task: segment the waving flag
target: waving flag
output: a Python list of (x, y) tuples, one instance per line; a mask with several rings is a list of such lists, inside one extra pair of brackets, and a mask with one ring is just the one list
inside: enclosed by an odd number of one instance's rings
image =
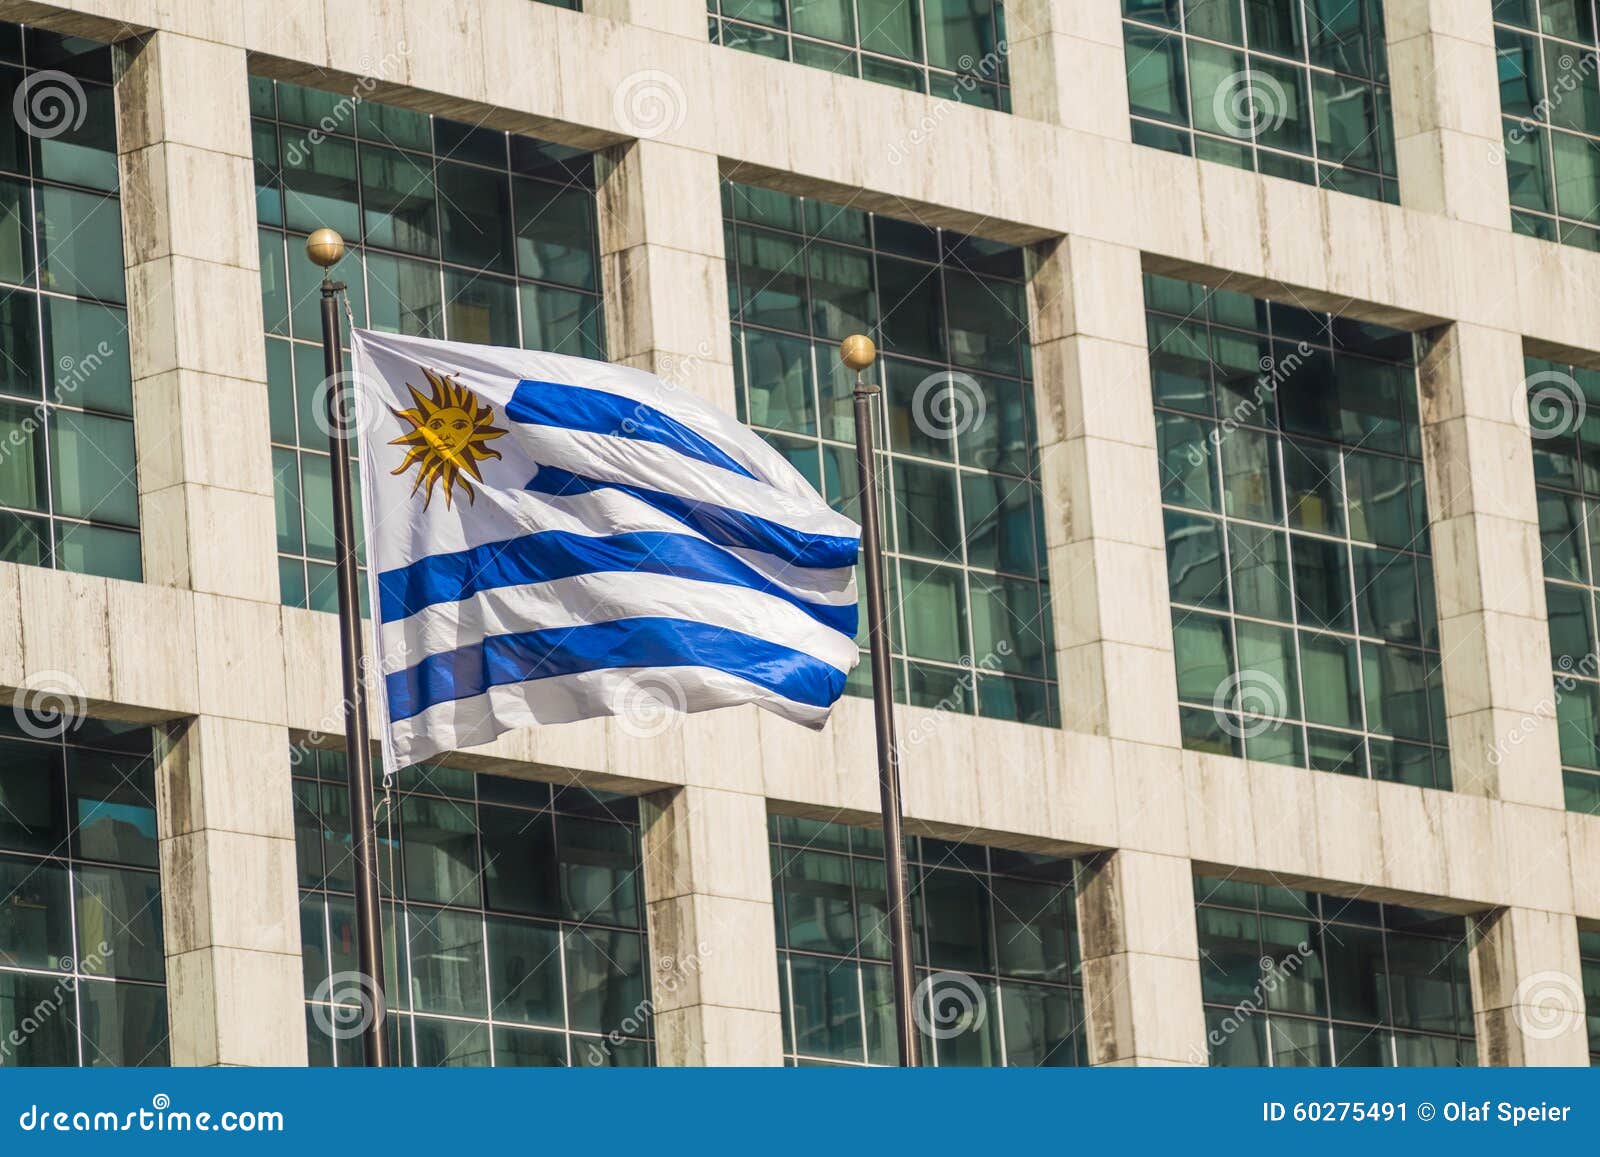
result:
[(369, 572), (387, 715), (385, 758), (393, 768), (483, 742), (511, 728), (628, 713), (641, 704), (685, 713), (750, 702), (811, 727), (821, 727), (857, 660), (855, 568), (860, 528), (830, 508), (786, 459), (736, 420), (653, 375), (629, 368), (557, 355), (358, 331), (353, 336)]

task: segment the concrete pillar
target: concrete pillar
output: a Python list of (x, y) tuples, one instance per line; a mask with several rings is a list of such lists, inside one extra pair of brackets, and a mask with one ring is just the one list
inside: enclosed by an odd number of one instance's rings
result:
[(1385, 0), (1384, 6), (1392, 90), (1395, 140), (1401, 201), (1406, 206), (1500, 229), (1510, 228), (1509, 194), (1504, 160), (1492, 12), (1490, 0), (1433, 0)]
[(306, 1058), (287, 730), (270, 722), (285, 717), (266, 387), (244, 49), (159, 31), (118, 46), (116, 91), (145, 581), (193, 591), (200, 716), (173, 726), (164, 736), (158, 766), (161, 859), (172, 1057), (175, 1064), (304, 1064)]
[(1029, 287), (1046, 534), (1059, 661), (1065, 728), (1171, 749), (1180, 747), (1176, 686), (1140, 258), (1137, 250), (1070, 236), (1035, 254)]
[(706, 6), (699, 0), (585, 0), (583, 7), (585, 14), (684, 36), (704, 42), (708, 39)]
[(716, 155), (643, 138), (597, 155), (599, 233), (609, 359), (652, 372), (730, 411), (735, 407), (720, 180)]
[(1082, 951), (1089, 1060), (1092, 1065), (1157, 1065), (1206, 1063), (1207, 1049), (1194, 904), (1193, 880), (1188, 859), (1123, 849), (1091, 858), (1080, 876), (1077, 903)]
[(1008, 0), (1006, 6), (1007, 46), (1011, 74), (1013, 114), (1121, 141), (1131, 140), (1121, 8), (1117, 0)]
[(1589, 1062), (1583, 991), (1576, 922), (1571, 915), (1509, 907), (1477, 919), (1470, 932), (1470, 969), (1479, 1064), (1501, 1066), (1587, 1066)]
[(670, 1066), (737, 1066), (782, 1064), (782, 1042), (776, 944), (765, 800), (758, 794), (689, 786), (644, 797), (641, 810), (643, 870), (650, 948), (658, 1062)]
[(1432, 337), (1420, 367), (1424, 459), (1437, 592), (1444, 689), (1454, 786), (1459, 791), (1555, 809), (1564, 807), (1530, 438), (1523, 416), (1526, 406), (1522, 346), (1518, 334), (1458, 322)]

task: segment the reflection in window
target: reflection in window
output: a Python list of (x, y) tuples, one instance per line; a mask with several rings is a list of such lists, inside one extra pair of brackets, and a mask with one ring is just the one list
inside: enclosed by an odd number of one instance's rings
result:
[[(592, 358), (604, 358), (592, 162), (590, 156), (535, 140), (263, 78), (250, 79), (282, 602), (329, 611), (338, 604), (334, 581), (331, 494), (320, 314), (320, 272), (304, 254), (304, 237), (319, 226), (338, 229), (350, 248), (333, 274), (348, 284), (350, 308), (359, 324), (377, 330), (474, 343), (528, 348)], [(353, 492), (360, 520), (360, 488)]]
[(1568, 810), (1600, 815), (1600, 649), (1596, 643), (1595, 599), (1600, 592), (1595, 561), (1600, 559), (1600, 372), (1527, 357), (1525, 364), (1534, 468), (1565, 800)]
[(1494, 10), (1505, 163), (1512, 205), (1513, 227), (1520, 233), (1600, 251), (1600, 60), (1597, 56), (1595, 14), (1591, 0), (1496, 0)]
[[(420, 764), (401, 772), (392, 803), (380, 792), (377, 807), (392, 1063), (422, 1066), (636, 1066), (652, 1063), (652, 1037), (636, 800)], [(347, 978), (357, 967), (344, 753), (300, 748), (292, 752), (308, 1037), (312, 1065), (360, 1065), (362, 1044)]]
[(1123, 0), (1127, 81), (1136, 143), (1397, 204), (1399, 200), (1382, 0), (1175, 0)]
[(1450, 776), (1411, 335), (1151, 275), (1146, 280), (1147, 318), (1184, 746), (1265, 761), (1445, 789)]
[(60, 721), (30, 717), (25, 731), (8, 711), (0, 738), (0, 1066), (163, 1066), (169, 1064), (165, 967), (151, 730), (83, 719), (61, 731)]
[(1580, 930), (1579, 935), (1583, 996), (1585, 1004), (1588, 1046), (1591, 1066), (1600, 1065), (1600, 932)]
[[(25, 118), (8, 117), (0, 130), (0, 458), (0, 560), (135, 580), (142, 577), (114, 107), (109, 46), (0, 23), (0, 100), (22, 108), (29, 93), (67, 95), (66, 120), (29, 127)], [(68, 81), (50, 81), (50, 73), (66, 73)]]
[(712, 42), (752, 53), (984, 107), (1010, 111), (1010, 87), (1003, 0), (788, 0), (708, 0), (708, 23)]
[(1476, 1064), (1465, 918), (1227, 879), (1195, 878), (1202, 987), (1211, 1064), (1222, 1066), (1451, 1066)]
[[(897, 700), (917, 706), (1051, 725), (1058, 721), (1021, 250), (896, 219), (726, 182), (724, 208), (739, 413), (793, 463), (833, 506), (858, 520), (852, 380), (838, 360), (837, 343), (852, 332), (871, 332), (882, 354), (871, 379), (883, 385), (880, 435), (882, 498)], [(870, 669), (863, 660), (846, 686), (854, 694), (870, 694)]]
[[(1066, 1066), (1087, 1064), (1074, 893), (1074, 861), (925, 838), (908, 839), (909, 875), (924, 1064), (944, 1066)], [(886, 912), (882, 838), (879, 831), (774, 815), (769, 818), (785, 1054), (794, 1065), (891, 1065), (898, 1062)]]

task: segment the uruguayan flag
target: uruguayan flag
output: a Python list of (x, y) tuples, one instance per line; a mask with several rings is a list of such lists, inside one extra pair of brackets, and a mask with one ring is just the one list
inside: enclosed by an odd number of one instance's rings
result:
[(388, 725), (384, 755), (392, 768), (486, 741), (511, 728), (619, 714), (638, 719), (751, 702), (810, 727), (821, 727), (856, 661), (858, 526), (831, 509), (784, 457), (728, 415), (647, 372), (565, 356), (355, 331), (354, 360), (369, 570)]

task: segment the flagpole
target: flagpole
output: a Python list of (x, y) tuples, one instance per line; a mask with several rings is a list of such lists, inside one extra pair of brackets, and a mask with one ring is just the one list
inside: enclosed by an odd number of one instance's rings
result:
[(920, 1066), (920, 1041), (914, 1018), (914, 962), (904, 845), (898, 747), (894, 729), (892, 679), (888, 637), (872, 415), (878, 388), (865, 383), (862, 373), (876, 361), (876, 347), (869, 337), (859, 334), (846, 337), (840, 345), (841, 362), (856, 374), (854, 401), (856, 455), (861, 499), (862, 544), (867, 596), (867, 628), (871, 665), (886, 879), (886, 896), (900, 1065), (910, 1067)]
[(339, 338), (338, 295), (346, 289), (344, 283), (332, 281), (328, 271), (344, 256), (345, 244), (339, 233), (323, 227), (310, 235), (306, 247), (309, 259), (324, 270), (321, 292), (321, 312), (330, 442), (334, 545), (339, 613), (349, 800), (355, 888), (358, 961), (361, 984), (362, 1041), (366, 1067), (384, 1067), (388, 1065), (387, 1026), (375, 827), (373, 812), (369, 723), (364, 682), (363, 644), (351, 486), (351, 397), (343, 370)]

